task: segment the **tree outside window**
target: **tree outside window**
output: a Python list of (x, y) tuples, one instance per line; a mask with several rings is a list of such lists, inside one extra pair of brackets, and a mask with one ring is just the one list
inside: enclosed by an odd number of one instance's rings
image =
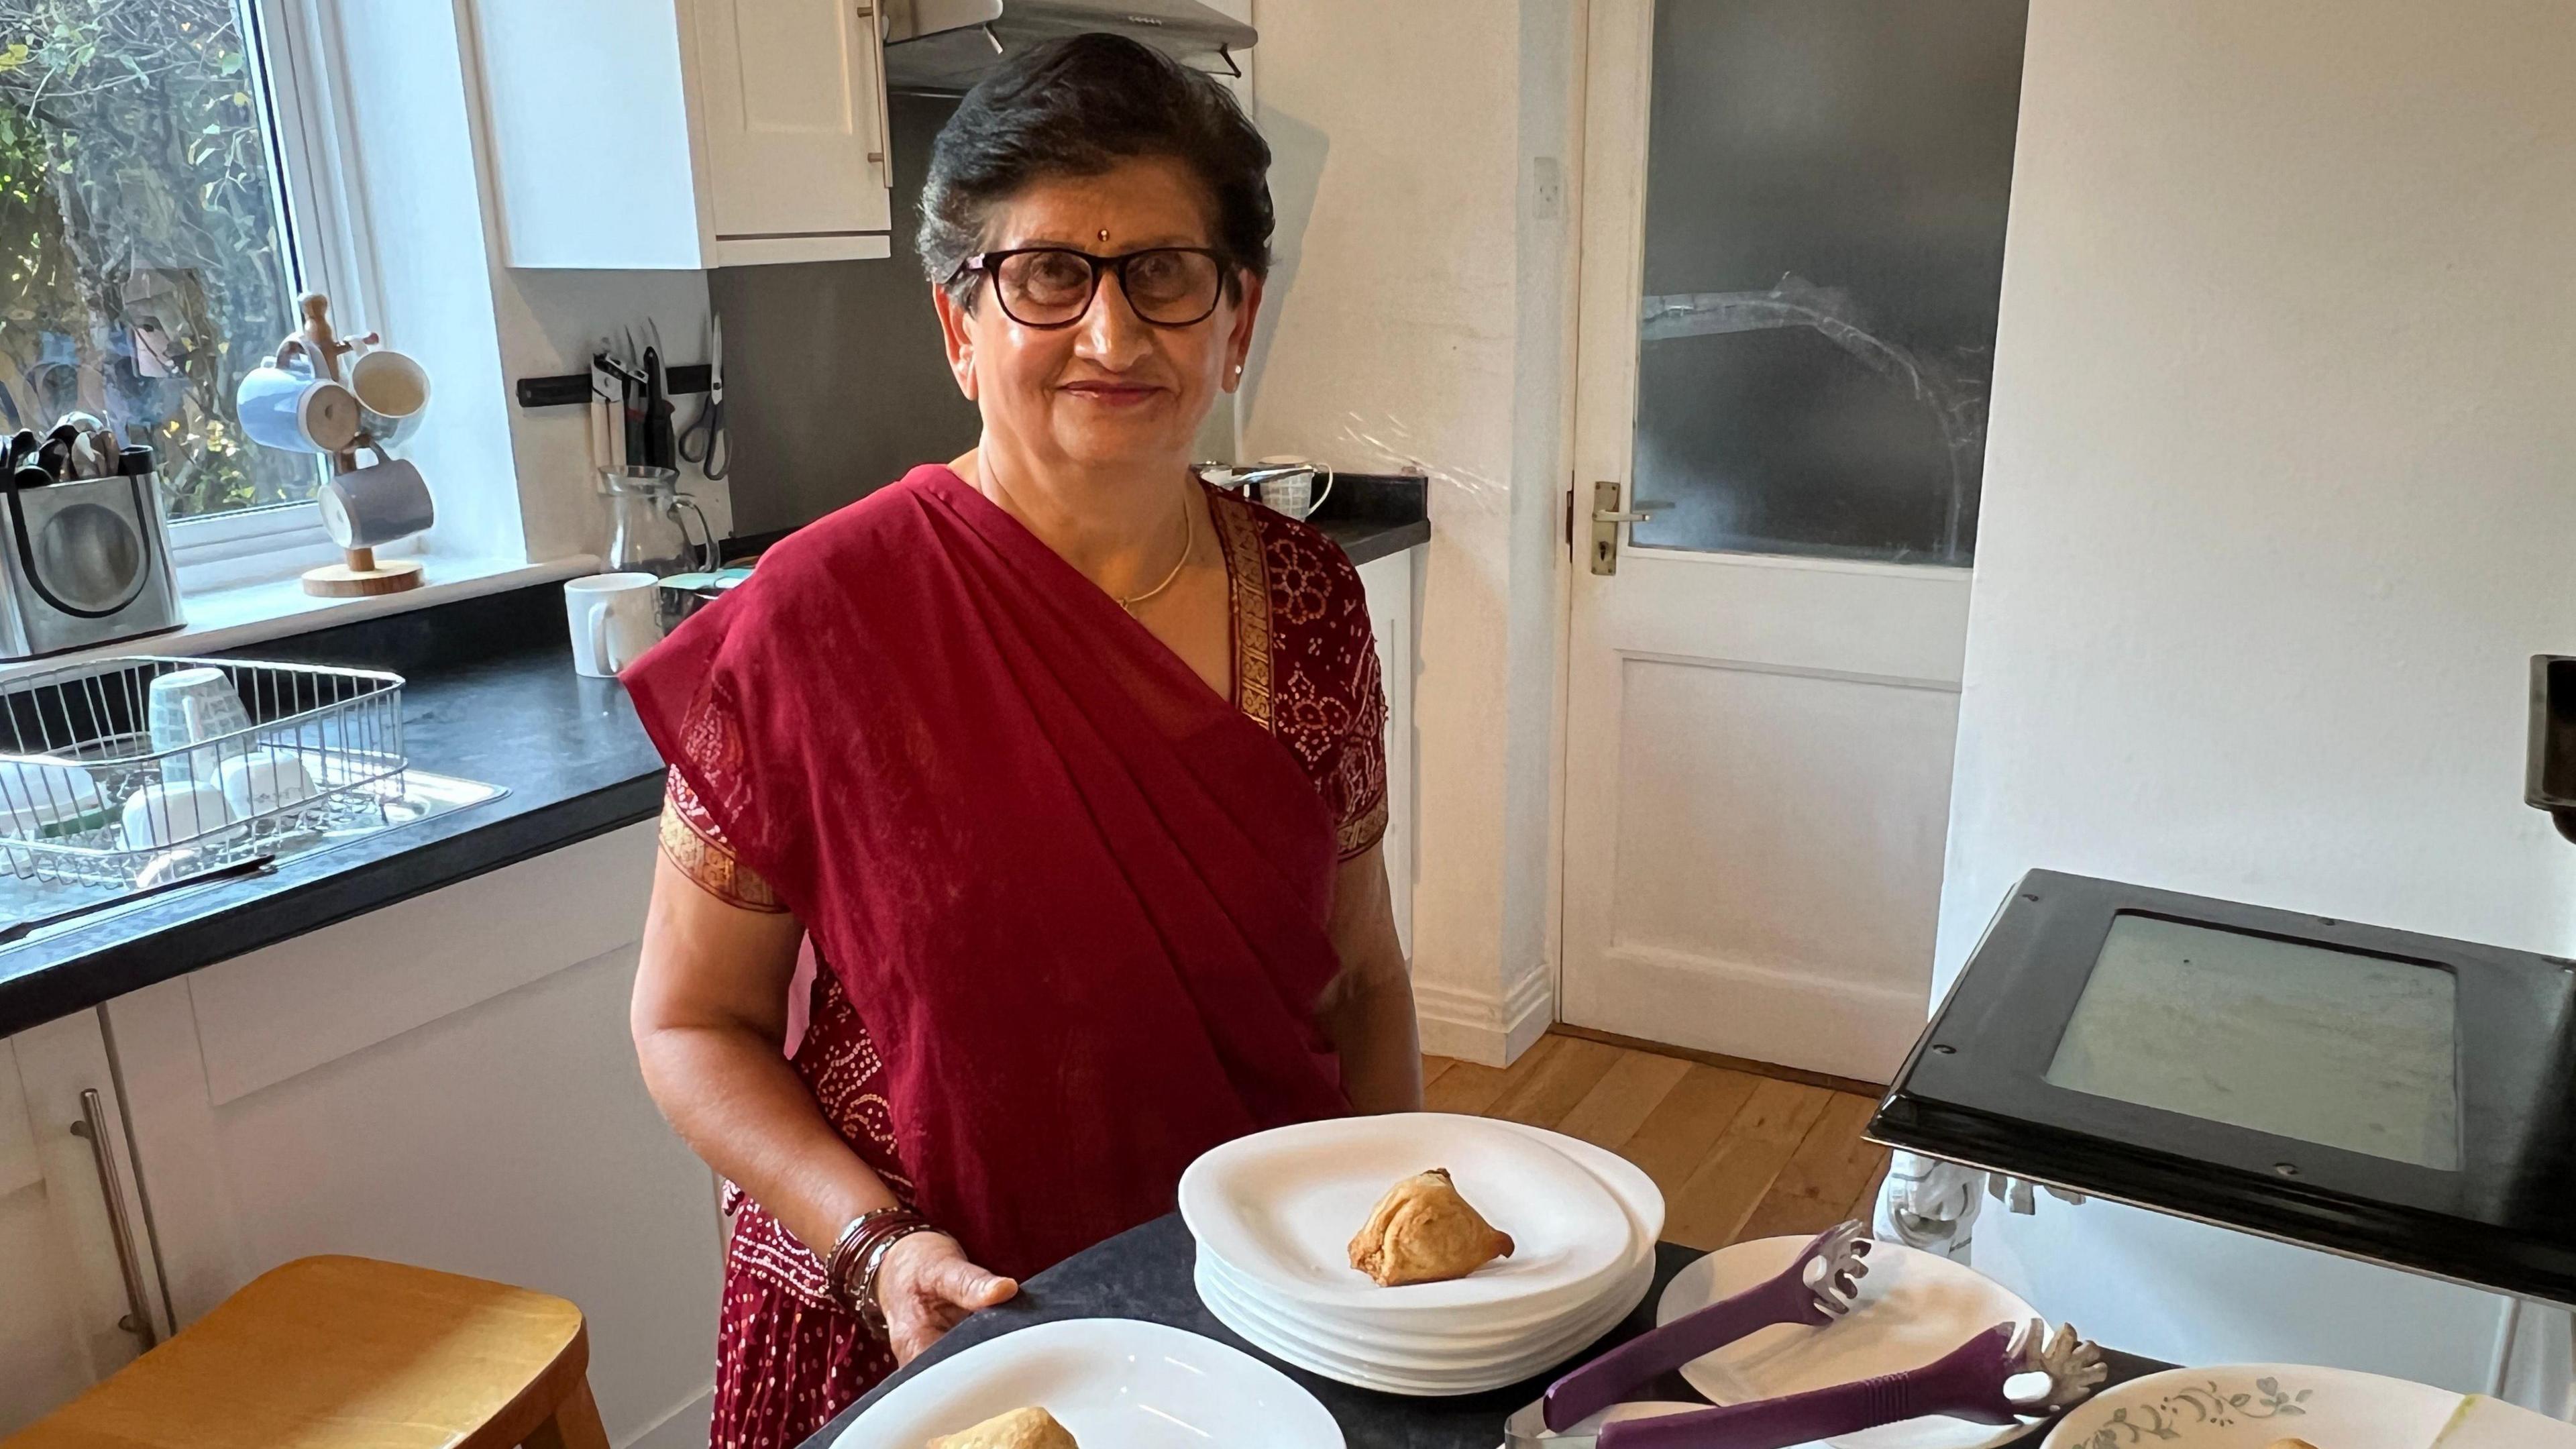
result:
[(296, 324), (267, 107), (241, 10), (227, 0), (0, 0), (0, 348), (0, 421), (41, 432), (68, 410), (90, 411), (110, 421), (127, 442), (150, 442), (159, 452), (169, 512), (174, 519), (308, 500), (321, 480), (315, 459), (258, 447), (237, 430), (235, 386)]

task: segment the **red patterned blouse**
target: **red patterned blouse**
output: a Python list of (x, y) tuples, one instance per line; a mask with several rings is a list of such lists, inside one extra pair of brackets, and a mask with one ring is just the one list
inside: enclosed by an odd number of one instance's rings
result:
[[(1372, 631), (1356, 573), (1338, 547), (1310, 527), (1228, 493), (1209, 490), (1210, 507), (1230, 579), (1234, 704), (1287, 748), (1333, 812), (1342, 859), (1356, 858), (1378, 843), (1387, 822), (1384, 693)], [(726, 1184), (725, 1203), (735, 1215), (721, 1317), (712, 1443), (719, 1449), (766, 1449), (797, 1444), (894, 1368), (888, 1346), (828, 1296), (823, 1263), (739, 1188)], [(862, 1017), (830, 969), (816, 970), (809, 945), (787, 1043), (793, 1065), (836, 1130), (905, 1203), (914, 1202), (917, 1174), (937, 1167), (906, 1161), (903, 1125), (883, 1090), (884, 1063)], [(664, 851), (696, 883), (730, 904), (755, 911), (784, 911), (769, 885), (739, 862), (675, 769), (670, 775), (661, 833)]]

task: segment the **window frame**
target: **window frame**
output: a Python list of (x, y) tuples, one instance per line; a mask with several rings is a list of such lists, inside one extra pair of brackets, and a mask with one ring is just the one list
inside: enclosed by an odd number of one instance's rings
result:
[[(265, 130), (290, 300), (316, 290), (331, 296), (335, 318), (376, 320), (381, 293), (364, 211), (339, 38), (327, 0), (237, 0), (250, 81), (267, 121)], [(283, 570), (336, 561), (339, 556), (322, 525), (318, 505), (311, 501), (168, 521), (169, 549), (182, 595), (273, 578)]]

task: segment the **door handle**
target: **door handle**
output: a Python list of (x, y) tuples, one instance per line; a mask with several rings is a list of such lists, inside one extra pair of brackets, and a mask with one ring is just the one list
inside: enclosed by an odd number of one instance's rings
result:
[(890, 104), (887, 98), (886, 48), (882, 0), (877, 3), (858, 4), (855, 8), (856, 16), (868, 29), (874, 63), (874, 95), (877, 120), (876, 149), (867, 153), (866, 160), (880, 169), (885, 184), (890, 190), (893, 184), (891, 160)]
[(1616, 480), (1600, 480), (1595, 482), (1594, 507), (1590, 515), (1592, 529), (1590, 570), (1594, 575), (1608, 576), (1616, 573), (1620, 525), (1643, 522), (1672, 505), (1665, 503), (1634, 502), (1628, 510), (1619, 508), (1621, 486)]
[(146, 1351), (158, 1344), (142, 1273), (142, 1266), (133, 1226), (107, 1134), (103, 1098), (96, 1088), (87, 1088), (79, 1094), (83, 1117), (69, 1125), (72, 1134), (89, 1141), (105, 1202), (129, 1311), (118, 1323), (119, 1328), (136, 1336)]

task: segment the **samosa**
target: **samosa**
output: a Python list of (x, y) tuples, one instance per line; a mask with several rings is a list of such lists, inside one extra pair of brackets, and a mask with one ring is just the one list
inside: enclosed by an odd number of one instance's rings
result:
[(1515, 1251), (1512, 1237), (1494, 1227), (1459, 1194), (1446, 1168), (1435, 1168), (1398, 1181), (1376, 1204), (1369, 1221), (1349, 1243), (1349, 1263), (1383, 1287), (1463, 1278), (1494, 1259), (1508, 1257)]

